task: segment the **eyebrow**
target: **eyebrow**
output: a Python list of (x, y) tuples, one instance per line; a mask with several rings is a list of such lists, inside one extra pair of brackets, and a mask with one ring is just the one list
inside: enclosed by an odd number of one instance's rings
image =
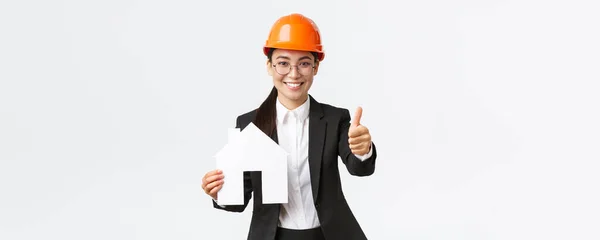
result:
[[(297, 60), (300, 61), (306, 59), (312, 60), (313, 59), (308, 56), (304, 56), (299, 59)], [(290, 58), (286, 56), (279, 56), (275, 59), (279, 59), (282, 58), (288, 60), (290, 60)]]
[(300, 58), (299, 61), (302, 60), (306, 59), (311, 60), (313, 59), (307, 56), (304, 56)]

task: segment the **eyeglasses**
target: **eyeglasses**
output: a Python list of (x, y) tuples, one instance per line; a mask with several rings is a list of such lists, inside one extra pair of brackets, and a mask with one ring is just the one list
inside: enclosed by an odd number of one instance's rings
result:
[(296, 68), (301, 75), (307, 75), (311, 74), (313, 69), (314, 69), (314, 64), (310, 62), (303, 62), (298, 65), (292, 65), (287, 62), (279, 62), (273, 65), (272, 65), (275, 69), (277, 73), (281, 75), (285, 75), (289, 73), (291, 70), (292, 66)]

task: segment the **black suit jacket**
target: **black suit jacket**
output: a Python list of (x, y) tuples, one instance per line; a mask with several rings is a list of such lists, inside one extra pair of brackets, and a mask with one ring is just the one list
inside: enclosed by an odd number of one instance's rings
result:
[[(367, 239), (364, 233), (349, 207), (342, 190), (338, 166), (338, 155), (351, 175), (358, 176), (368, 176), (374, 173), (375, 167), (376, 153), (375, 144), (371, 145), (373, 149), (372, 156), (363, 162), (351, 152), (348, 142), (348, 132), (351, 120), (348, 110), (317, 102), (313, 97), (309, 96), (310, 103), (309, 118), (309, 165), (312, 189), (315, 205), (323, 233), (328, 240), (363, 240)], [(240, 212), (244, 211), (253, 193), (254, 200), (253, 205), (253, 212), (247, 240), (274, 240), (281, 204), (262, 204), (262, 195), (261, 177), (260, 172), (244, 172), (244, 205), (230, 205), (222, 207), (213, 202), (215, 208), (233, 212)], [(255, 119), (256, 109), (238, 116), (236, 123), (236, 128), (244, 128)], [(277, 143), (277, 131), (270, 137)]]

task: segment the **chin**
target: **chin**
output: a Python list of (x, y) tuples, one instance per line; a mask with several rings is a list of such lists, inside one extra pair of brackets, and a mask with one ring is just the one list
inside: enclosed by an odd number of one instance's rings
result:
[(288, 93), (283, 95), (285, 96), (285, 97), (291, 100), (296, 101), (304, 100), (304, 99), (306, 96), (306, 94), (300, 93)]

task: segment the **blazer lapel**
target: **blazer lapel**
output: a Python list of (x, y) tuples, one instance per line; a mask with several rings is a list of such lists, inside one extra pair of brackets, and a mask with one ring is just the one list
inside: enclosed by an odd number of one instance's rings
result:
[(308, 157), (313, 197), (315, 203), (318, 196), (320, 181), (322, 159), (322, 155), (324, 146), (324, 141), (326, 137), (326, 132), (327, 122), (323, 118), (324, 114), (320, 104), (310, 96), (309, 125), (309, 136), (308, 147), (309, 153)]

